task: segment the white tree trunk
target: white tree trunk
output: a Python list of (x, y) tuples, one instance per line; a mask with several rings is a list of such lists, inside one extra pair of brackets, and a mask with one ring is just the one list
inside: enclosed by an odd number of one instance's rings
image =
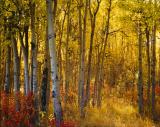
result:
[[(55, 36), (53, 22), (53, 16), (52, 9), (53, 7), (52, 0), (46, 0), (47, 8), (47, 12), (48, 20), (47, 18), (48, 24), (48, 33), (49, 49), (50, 53), (51, 67), (51, 72), (52, 88), (52, 94), (53, 100), (54, 112), (56, 123), (56, 127), (60, 127), (62, 120), (63, 122), (62, 114), (62, 110), (60, 100), (59, 89), (59, 85), (57, 69), (57, 64), (56, 53), (56, 49)], [(57, 1), (55, 0), (54, 3), (55, 5)], [(55, 17), (54, 18), (55, 20)]]

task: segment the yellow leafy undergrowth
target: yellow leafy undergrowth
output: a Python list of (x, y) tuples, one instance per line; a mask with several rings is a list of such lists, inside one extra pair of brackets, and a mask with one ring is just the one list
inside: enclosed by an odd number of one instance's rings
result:
[[(68, 106), (67, 108), (67, 112), (70, 112), (70, 118), (73, 120), (78, 121), (78, 127), (160, 127), (160, 125), (155, 125), (151, 120), (146, 118), (142, 118), (138, 115), (137, 110), (136, 108), (135, 108), (125, 100), (121, 98), (111, 97), (112, 98), (107, 97), (102, 103), (102, 107), (100, 108), (98, 108), (90, 106), (90, 107), (85, 109), (86, 111), (86, 116), (84, 120), (80, 120), (79, 118), (77, 106)], [(72, 114), (74, 114), (73, 117), (72, 116), (71, 118)], [(66, 118), (67, 120), (67, 116), (66, 114)]]
[[(79, 111), (77, 103), (77, 101), (73, 102), (74, 101), (71, 101), (67, 104), (62, 103), (63, 108), (64, 120), (77, 122), (76, 123), (77, 127), (160, 127), (160, 124), (156, 124), (151, 120), (148, 118), (143, 118), (138, 115), (137, 110), (129, 101), (124, 98), (119, 98), (115, 96), (112, 96), (108, 95), (110, 96), (105, 96), (105, 99), (103, 99), (101, 108), (93, 107), (90, 104), (90, 107), (85, 108), (86, 116), (84, 120), (80, 119), (79, 115)], [(51, 113), (53, 110), (52, 106), (49, 107)], [(76, 96), (74, 96), (75, 98), (75, 100), (77, 100)]]

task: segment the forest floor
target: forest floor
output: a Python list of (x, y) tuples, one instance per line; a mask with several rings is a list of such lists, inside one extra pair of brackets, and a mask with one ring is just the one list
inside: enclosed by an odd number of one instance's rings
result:
[(109, 96), (104, 100), (103, 98), (102, 107), (98, 109), (98, 108), (90, 106), (89, 108), (85, 109), (86, 111), (86, 116), (84, 120), (80, 120), (77, 114), (78, 110), (75, 105), (71, 106), (69, 103), (70, 106), (66, 107), (66, 109), (65, 116), (67, 120), (69, 119), (72, 121), (78, 121), (77, 124), (78, 127), (160, 127), (160, 123), (155, 123), (150, 119), (146, 117), (143, 118), (139, 116), (135, 105), (134, 107), (132, 103), (131, 105), (130, 102), (123, 98), (119, 98), (114, 96)]
[(80, 122), (82, 127), (160, 127), (160, 124), (156, 124), (151, 121), (150, 119), (146, 118), (142, 118), (138, 115), (137, 110), (136, 108), (127, 102), (123, 99), (116, 98), (112, 97), (113, 98), (107, 98), (105, 103), (102, 105), (101, 109), (93, 108), (92, 108), (87, 111), (87, 115), (85, 119), (85, 120)]
[[(115, 90), (113, 92), (114, 94), (109, 94), (103, 93), (102, 104), (101, 108), (93, 107), (91, 103), (90, 106), (85, 108), (85, 119), (80, 119), (79, 114), (79, 109), (77, 103), (77, 98), (76, 93), (72, 92), (71, 91), (69, 95), (70, 97), (69, 101), (65, 107), (63, 102), (62, 104), (63, 108), (64, 120), (64, 126), (62, 127), (160, 127), (160, 122), (158, 123), (153, 122), (150, 118), (145, 117), (141, 117), (138, 113), (136, 101), (136, 98), (132, 99), (135, 101), (130, 101), (132, 100), (130, 96), (126, 94), (125, 96), (119, 96), (115, 95)], [(13, 104), (14, 100), (10, 97), (10, 101), (9, 110), (5, 108), (2, 109), (6, 109), (4, 113), (8, 113), (10, 119), (2, 123), (2, 126), (5, 122), (8, 126), (6, 127), (18, 127), (14, 124), (18, 119), (19, 123), (23, 121), (20, 120), (24, 120), (23, 123), (29, 127), (28, 122), (24, 119), (22, 118), (26, 118), (24, 113), (28, 112), (29, 111), (24, 108), (26, 107), (28, 103), (31, 104), (32, 100), (30, 97), (26, 97), (30, 100), (26, 101), (27, 100), (22, 97), (20, 98), (25, 102), (21, 103), (25, 105), (21, 107), (22, 111), (17, 114), (13, 109), (15, 109)], [(41, 114), (42, 115), (40, 121), (40, 127), (48, 127), (54, 127), (55, 123), (53, 115), (53, 107), (51, 102), (50, 101), (49, 107), (49, 111), (47, 117), (43, 117), (45, 116)], [(49, 122), (48, 126), (45, 124), (46, 119), (50, 121)], [(157, 106), (159, 106), (160, 106), (160, 100), (157, 100)], [(160, 115), (160, 110), (156, 110), (158, 115), (159, 113)], [(148, 111), (147, 107), (145, 110)], [(5, 105), (1, 107), (6, 107)], [(23, 127), (27, 127), (25, 126), (20, 126)], [(130, 91), (127, 93), (131, 93)], [(156, 109), (160, 109), (159, 107)], [(147, 112), (144, 116), (146, 116)], [(25, 109), (24, 111), (22, 110)]]

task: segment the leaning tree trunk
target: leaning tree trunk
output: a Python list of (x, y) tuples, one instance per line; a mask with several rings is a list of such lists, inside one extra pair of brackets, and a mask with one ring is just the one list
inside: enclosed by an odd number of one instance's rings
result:
[(92, 56), (93, 45), (95, 30), (96, 17), (100, 6), (101, 0), (97, 0), (97, 6), (94, 11), (95, 12), (92, 12), (91, 5), (91, 0), (89, 0), (89, 9), (91, 21), (91, 28), (90, 41), (90, 45), (88, 59), (88, 68), (87, 77), (86, 92), (86, 100), (87, 104), (89, 102), (90, 94), (90, 86), (91, 74), (91, 70)]
[(106, 26), (106, 30), (104, 42), (104, 45), (102, 53), (102, 59), (99, 71), (101, 71), (99, 73), (99, 77), (97, 77), (101, 79), (99, 79), (100, 81), (99, 82), (97, 94), (97, 107), (100, 107), (101, 105), (101, 91), (103, 83), (104, 77), (103, 79), (104, 75), (103, 73), (104, 71), (104, 66), (103, 68), (104, 64), (106, 49), (108, 40), (110, 25), (110, 17), (112, 4), (112, 0), (109, 0), (109, 7), (107, 11), (108, 15), (107, 18)]
[[(52, 9), (53, 7), (52, 0), (46, 0), (47, 12), (48, 29), (48, 34), (49, 48), (51, 64), (51, 72), (52, 88), (52, 94), (53, 100), (54, 112), (56, 123), (56, 127), (60, 127), (63, 120), (62, 111), (62, 109), (60, 99), (59, 85), (58, 76), (57, 66), (56, 51), (55, 34), (53, 23), (53, 17), (55, 21), (55, 13), (56, 15), (55, 11), (57, 10), (54, 10), (54, 18), (53, 16)], [(54, 6), (56, 6), (57, 2), (58, 1), (54, 0)]]
[(139, 112), (142, 116), (143, 112), (143, 86), (142, 71), (142, 34), (141, 27), (141, 23), (139, 23), (138, 26), (138, 37), (139, 51), (138, 49), (139, 53), (139, 59), (138, 57), (139, 61), (138, 59), (139, 64), (138, 71), (139, 69), (138, 82), (138, 104)]

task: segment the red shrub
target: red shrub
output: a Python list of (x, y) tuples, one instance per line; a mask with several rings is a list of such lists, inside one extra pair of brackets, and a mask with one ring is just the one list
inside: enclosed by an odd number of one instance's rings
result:
[(16, 127), (20, 125), (21, 126), (26, 127), (30, 127), (32, 126), (32, 122), (31, 122), (33, 118), (35, 110), (34, 112), (34, 98), (32, 93), (31, 92), (28, 96), (24, 96), (21, 94), (17, 94), (18, 97), (20, 101), (19, 104), (20, 110), (18, 111), (16, 111), (14, 96), (15, 95), (10, 95), (10, 96), (6, 94), (3, 91), (2, 94), (2, 110), (3, 118), (1, 118), (2, 122), (3, 123), (5, 127)]
[[(33, 122), (35, 117), (34, 100), (34, 95), (31, 93), (28, 94), (28, 96), (24, 96), (23, 94), (19, 93), (16, 94), (17, 100), (19, 100), (19, 111), (16, 111), (16, 107), (15, 102), (14, 95), (8, 95), (3, 92), (2, 93), (2, 118), (0, 118), (3, 124), (3, 127), (18, 127), (16, 126), (25, 127), (34, 127)], [(64, 121), (61, 125), (61, 127), (75, 127), (76, 124), (74, 122), (70, 121)], [(49, 120), (49, 125), (50, 127), (54, 127), (55, 125), (55, 120), (53, 117), (50, 121), (48, 117), (47, 119)]]
[(76, 124), (72, 121), (65, 121), (62, 123), (62, 127), (75, 127)]
[(156, 85), (156, 88), (155, 89), (156, 95), (160, 95), (160, 85)]

